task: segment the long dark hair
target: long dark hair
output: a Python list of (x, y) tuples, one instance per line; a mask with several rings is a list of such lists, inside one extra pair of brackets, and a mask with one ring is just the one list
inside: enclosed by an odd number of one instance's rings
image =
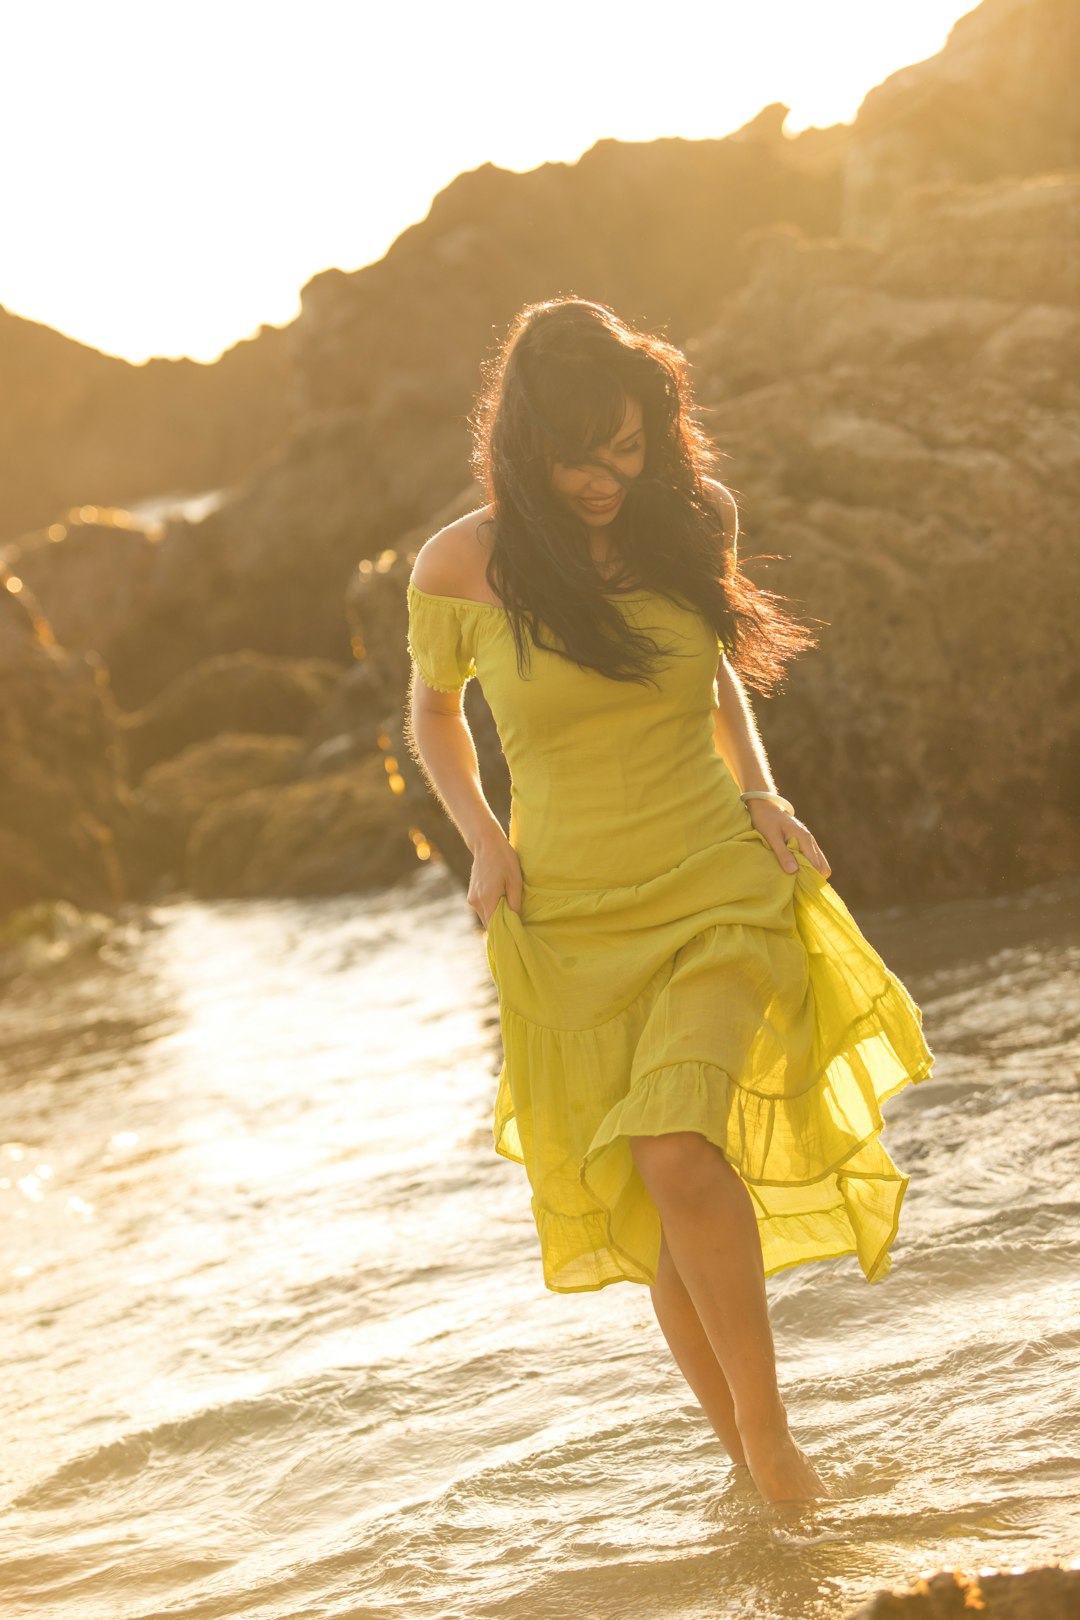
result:
[[(742, 573), (719, 512), (703, 481), (721, 459), (695, 419), (686, 355), (662, 337), (630, 327), (605, 305), (567, 295), (523, 307), (494, 355), (481, 362), (483, 385), (468, 423), (472, 434), (471, 465), (493, 508), (494, 535), (486, 571), (487, 583), (509, 610), (521, 673), (528, 657), (525, 622), (536, 644), (614, 679), (649, 681), (659, 649), (650, 635), (633, 627), (610, 598), (612, 582), (595, 568), (585, 524), (561, 501), (549, 482), (549, 461), (576, 468), (595, 462), (594, 452), (620, 432), (630, 397), (640, 400), (646, 442), (643, 472), (630, 479), (609, 463), (604, 466), (627, 491), (609, 530), (620, 563), (614, 585), (628, 581), (695, 606), (723, 642), (729, 660), (746, 683), (769, 696), (780, 685), (787, 661), (817, 642), (813, 634), (781, 607), (782, 597), (757, 586)], [(545, 640), (545, 629), (554, 632), (560, 646)]]

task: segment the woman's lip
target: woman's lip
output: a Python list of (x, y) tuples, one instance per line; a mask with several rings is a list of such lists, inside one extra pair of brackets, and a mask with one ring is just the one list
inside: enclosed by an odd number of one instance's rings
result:
[(614, 507), (620, 498), (617, 494), (605, 502), (599, 503), (590, 501), (583, 498), (579, 498), (579, 502), (590, 510), (597, 512), (606, 511)]

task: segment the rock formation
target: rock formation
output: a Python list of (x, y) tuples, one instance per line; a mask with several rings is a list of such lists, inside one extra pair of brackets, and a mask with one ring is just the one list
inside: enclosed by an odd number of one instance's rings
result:
[(32, 528), (61, 520), (69, 506), (119, 506), (174, 490), (199, 491), (231, 485), (251, 472), (291, 426), (289, 331), (263, 325), (255, 337), (237, 343), (211, 365), (184, 359), (153, 359), (140, 366), (106, 354), (0, 308), (0, 545)]
[[(834, 229), (839, 213), (839, 174), (808, 178), (759, 142), (669, 140), (638, 145), (601, 141), (575, 165), (549, 164), (522, 176), (488, 165), (459, 177), (436, 198), (426, 220), (402, 233), (382, 261), (349, 275), (329, 270), (303, 288), (301, 316), (289, 331), (298, 419), (289, 441), (200, 523), (169, 522), (161, 539), (116, 542), (69, 522), (59, 539), (47, 541), (48, 528), (28, 536), (10, 558), (76, 649), (108, 635), (110, 671), (124, 704), (142, 705), (195, 662), (247, 648), (283, 657), (350, 658), (341, 599), (359, 559), (372, 556), (453, 499), (463, 484), (468, 446), (465, 424), (478, 380), (478, 360), (496, 325), (509, 319), (522, 300), (569, 284), (670, 323), (681, 339), (718, 312), (720, 299), (742, 273), (730, 245), (743, 229), (780, 218), (793, 220), (812, 234)], [(97, 600), (91, 626), (83, 622), (87, 588)]]
[[(761, 706), (762, 729), (787, 793), (820, 838), (843, 892), (884, 897), (1007, 889), (1075, 868), (1080, 854), (1080, 628), (1066, 605), (1080, 598), (1075, 512), (1080, 501), (1080, 282), (1066, 271), (1080, 232), (1079, 176), (920, 190), (892, 214), (880, 246), (809, 242), (784, 228), (756, 237), (751, 278), (693, 350), (715, 437), (732, 454), (745, 526), (739, 554), (749, 573), (798, 600), (802, 612), (824, 621), (819, 649), (795, 666), (785, 698)], [(755, 550), (786, 557), (779, 570), (749, 562)]]
[[(425, 787), (403, 737), (405, 577), (422, 539), (483, 496), (467, 479), (467, 419), (493, 337), (524, 302), (563, 290), (599, 298), (686, 347), (707, 423), (741, 503), (744, 566), (822, 625), (821, 645), (758, 712), (782, 785), (823, 842), (843, 893), (855, 902), (1008, 888), (1076, 864), (1077, 716), (1074, 517), (1077, 489), (1077, 176), (1074, 102), (1061, 91), (1062, 67), (1077, 39), (1077, 17), (1058, 0), (989, 0), (958, 23), (940, 55), (893, 76), (867, 98), (854, 125), (783, 136), (784, 107), (773, 104), (725, 141), (600, 142), (579, 161), (516, 175), (485, 165), (456, 179), (377, 264), (351, 274), (327, 270), (304, 287), (298, 322), (191, 374), (165, 369), (173, 384), (110, 393), (98, 356), (71, 354), (0, 319), (0, 348), (25, 354), (7, 427), (0, 407), (0, 458), (26, 475), (36, 527), (5, 555), (77, 668), (89, 657), (124, 712), (96, 720), (112, 764), (92, 785), (140, 854), (83, 862), (77, 883), (20, 845), (23, 878), (8, 894), (93, 900), (108, 895), (116, 862), (153, 883), (190, 868), (203, 892), (259, 893), (259, 885), (356, 883), (394, 877), (401, 854), (440, 852), (465, 876), (468, 855)], [(110, 510), (130, 465), (117, 448), (116, 480), (91, 478), (94, 445), (120, 439), (133, 411), (141, 418), (134, 442), (159, 489), (237, 478), (217, 511), (151, 531)], [(266, 390), (266, 411), (210, 465), (207, 437), (179, 433), (197, 378), (217, 424), (253, 382)], [(482, 692), (473, 682), (466, 701), (493, 806), (505, 812), (507, 780)], [(341, 855), (303, 873), (301, 825), (321, 815), (320, 793), (343, 813)], [(143, 772), (168, 761), (193, 784), (182, 836)], [(293, 779), (265, 781), (266, 752), (251, 737), (300, 738)], [(86, 762), (61, 723), (50, 766), (70, 755), (75, 805), (88, 790)], [(86, 459), (67, 453), (73, 399), (95, 415)], [(158, 431), (175, 441), (180, 461), (147, 461)], [(242, 740), (182, 756), (223, 732)], [(88, 838), (76, 811), (64, 838)], [(41, 652), (19, 642), (28, 669)], [(282, 438), (286, 395), (294, 424)]]
[(120, 723), (125, 740), (129, 774), (133, 782), (139, 780), (153, 764), (174, 759), (182, 750), (226, 732), (301, 738), (335, 695), (346, 676), (342, 668), (324, 660), (291, 661), (243, 651), (210, 659), (190, 669), (140, 710), (122, 715)]
[(386, 774), (379, 758), (372, 756), (350, 769), (276, 787), (256, 788), (209, 807), (194, 826), (187, 849), (187, 880), (194, 894), (207, 897), (322, 896), (361, 891), (396, 882), (415, 869), (416, 852), (401, 819), (388, 813)]
[(1080, 1568), (1066, 1568), (1055, 1564), (1031, 1569), (975, 1572), (947, 1569), (920, 1579), (905, 1590), (880, 1591), (845, 1620), (968, 1620), (975, 1614), (982, 1620), (1072, 1620), (1080, 1610)]
[(879, 238), (892, 211), (907, 193), (925, 184), (963, 185), (1075, 169), (1080, 161), (1080, 104), (1075, 87), (1080, 51), (1080, 12), (1072, 0), (985, 0), (954, 23), (945, 48), (930, 59), (903, 67), (869, 92), (859, 110), (845, 162), (842, 230), (845, 235)]
[(122, 770), (122, 757), (107, 672), (95, 654), (73, 656), (57, 644), (53, 630), (21, 580), (0, 565), (0, 828), (0, 915), (54, 896), (86, 907), (118, 899), (142, 881), (138, 827)]

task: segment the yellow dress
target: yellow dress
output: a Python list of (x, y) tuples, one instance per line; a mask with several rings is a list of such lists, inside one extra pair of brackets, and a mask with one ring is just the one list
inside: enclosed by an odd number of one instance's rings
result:
[(613, 599), (670, 654), (652, 686), (614, 681), (531, 644), (531, 676), (519, 678), (510, 623), (499, 606), (422, 591), (409, 581), (409, 650), (426, 682), (448, 692), (477, 676), (495, 721), (512, 781), (509, 837), (523, 872), (521, 911), (500, 899), (488, 925), (486, 955), (498, 996), (503, 1054), (494, 1111), (494, 1149), (526, 1167), (546, 1287), (555, 1292), (591, 1291), (622, 1280), (650, 1285), (656, 1277), (661, 1235), (660, 1217), (633, 1161), (629, 1136), (693, 1130), (713, 1142), (747, 1185), (757, 1213), (766, 1276), (800, 1263), (853, 1254), (870, 1283), (886, 1276), (908, 1177), (900, 1173), (881, 1142), (881, 1102), (932, 1070), (920, 1009), (862, 934), (840, 896), (789, 839), (799, 869), (787, 874), (751, 818), (714, 739), (715, 675), (724, 646), (696, 609), (647, 590)]

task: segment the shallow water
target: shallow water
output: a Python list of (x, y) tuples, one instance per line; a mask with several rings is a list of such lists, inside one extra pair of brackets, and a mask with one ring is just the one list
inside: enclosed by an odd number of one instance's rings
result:
[(499, 1027), (480, 931), (448, 875), (433, 866), (393, 893), (316, 902), (173, 903), (134, 913), (102, 958), (15, 981), (0, 1004), (0, 1220), (2, 1224), (0, 1587), (4, 1620), (26, 1615), (102, 1620), (142, 1617), (452, 1617), (832, 1620), (877, 1589), (941, 1566), (1007, 1570), (1080, 1553), (1080, 883), (1070, 879), (1009, 898), (861, 913), (858, 921), (922, 1006), (936, 1074), (885, 1103), (886, 1145), (910, 1180), (890, 1276), (867, 1286), (853, 1257), (797, 1268), (768, 1279), (780, 1375), (795, 1434), (839, 1493), (835, 1501), (767, 1507), (733, 1472), (663, 1344), (646, 1288), (622, 1282), (596, 1293), (555, 1296), (543, 1287), (524, 1171), (491, 1148)]

